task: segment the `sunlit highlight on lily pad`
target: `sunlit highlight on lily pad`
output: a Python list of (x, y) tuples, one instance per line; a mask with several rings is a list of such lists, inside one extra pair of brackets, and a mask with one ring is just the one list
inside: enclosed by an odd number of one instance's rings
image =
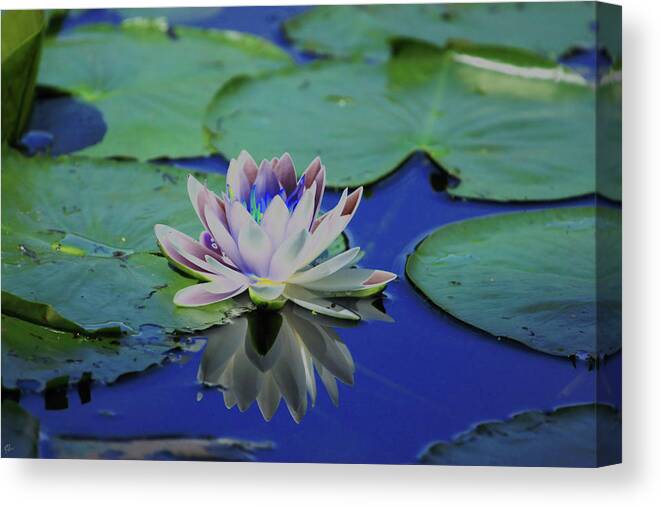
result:
[(203, 227), (198, 241), (166, 225), (156, 224), (155, 232), (162, 251), (173, 264), (187, 273), (205, 282), (182, 289), (174, 296), (174, 303), (179, 306), (191, 307), (207, 305), (237, 296), (247, 290), (253, 303), (261, 307), (280, 308), (288, 300), (317, 313), (353, 320), (361, 319), (356, 313), (328, 299), (340, 296), (364, 297), (380, 291), (397, 276), (387, 271), (355, 268), (360, 248), (352, 248), (317, 265), (312, 264), (345, 229), (358, 209), (362, 194), (362, 187), (350, 193), (345, 188), (336, 207), (317, 218), (324, 191), (326, 171), (319, 158), (313, 160), (298, 180), (292, 159), (287, 153), (271, 160), (264, 160), (258, 166), (248, 152), (244, 151), (229, 165), (226, 190), (219, 196), (190, 175), (188, 181), (189, 196)]

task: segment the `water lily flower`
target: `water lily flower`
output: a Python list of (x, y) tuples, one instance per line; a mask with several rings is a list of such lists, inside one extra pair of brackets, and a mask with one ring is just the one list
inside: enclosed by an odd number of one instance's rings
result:
[[(333, 404), (338, 407), (339, 401), (338, 380), (347, 385), (353, 385), (355, 366), (351, 353), (334, 328), (353, 325), (354, 323), (315, 314), (290, 303), (285, 305), (280, 311), (256, 312), (245, 314), (227, 324), (210, 329), (207, 333), (207, 343), (198, 371), (198, 382), (208, 387), (219, 387), (222, 391), (225, 404), (228, 409), (237, 406), (242, 413), (256, 402), (265, 420), (270, 421), (283, 398), (293, 419), (299, 423), (306, 413), (310, 404), (314, 407), (317, 397), (317, 375), (321, 381)], [(354, 309), (358, 311), (363, 319), (392, 322), (391, 318), (374, 306), (375, 300), (361, 299)]]
[(174, 265), (204, 282), (183, 289), (175, 294), (174, 303), (179, 306), (190, 307), (212, 304), (238, 295), (247, 290), (252, 301), (259, 306), (279, 308), (288, 300), (310, 310), (335, 317), (356, 320), (360, 318), (355, 312), (328, 299), (339, 296), (363, 297), (380, 291), (397, 276), (390, 272), (355, 267), (360, 249), (352, 248), (317, 265), (315, 261), (345, 229), (355, 214), (362, 196), (362, 187), (350, 193), (345, 189), (335, 208), (318, 217), (325, 186), (325, 169), (319, 158), (314, 159), (298, 180), (292, 158), (286, 153), (280, 157), (262, 161), (259, 167), (246, 151), (230, 161), (225, 191), (219, 196), (192, 176), (188, 177), (188, 191), (190, 199), (203, 227), (198, 241), (168, 226), (159, 224), (154, 228), (161, 251)]

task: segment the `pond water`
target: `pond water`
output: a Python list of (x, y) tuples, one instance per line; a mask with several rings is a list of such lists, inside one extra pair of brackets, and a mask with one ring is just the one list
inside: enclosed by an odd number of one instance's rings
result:
[[(442, 190), (448, 183), (443, 173), (422, 154), (416, 154), (392, 175), (369, 188), (347, 232), (352, 245), (360, 246), (365, 252), (363, 265), (395, 272), (400, 278), (389, 285), (382, 304), (394, 322), (375, 321), (335, 329), (355, 362), (354, 386), (339, 384), (339, 407), (335, 407), (320, 384), (315, 407), (310, 407), (300, 423), (295, 422), (282, 401), (270, 423), (265, 421), (255, 403), (245, 412), (225, 407), (222, 393), (198, 384), (198, 371), (205, 351), (184, 353), (182, 359), (123, 379), (110, 386), (93, 385), (89, 398), (72, 389), (67, 393), (67, 409), (49, 410), (42, 395), (22, 395), (21, 404), (41, 421), (41, 432), (50, 435), (72, 435), (103, 438), (140, 437), (165, 435), (230, 437), (256, 441), (273, 441), (273, 449), (257, 453), (257, 460), (287, 462), (412, 463), (429, 442), (448, 439), (482, 421), (507, 418), (514, 413), (532, 409), (548, 410), (563, 405), (604, 401), (620, 406), (621, 353), (595, 363), (545, 355), (508, 340), (499, 340), (449, 316), (427, 301), (408, 281), (404, 271), (406, 256), (426, 235), (445, 223), (490, 214), (562, 206), (594, 205), (594, 196), (553, 203), (501, 204), (452, 199)], [(263, 8), (225, 9), (212, 19), (192, 24), (249, 31), (261, 35), (292, 51), (279, 30), (279, 22), (303, 8)], [(31, 128), (58, 131), (57, 142), (72, 145), (86, 135), (85, 124), (71, 125), (53, 120), (59, 109), (43, 98), (36, 109)], [(172, 162), (182, 167), (224, 173), (228, 163), (218, 156), (203, 159)], [(81, 23), (118, 20), (106, 11), (91, 11), (65, 21), (64, 30)], [(576, 55), (577, 65), (594, 69), (600, 60), (592, 55)], [(340, 193), (328, 191), (323, 206), (328, 209), (337, 201)], [(41, 444), (44, 457), (54, 455), (46, 440)], [(297, 55), (299, 62), (310, 58)]]

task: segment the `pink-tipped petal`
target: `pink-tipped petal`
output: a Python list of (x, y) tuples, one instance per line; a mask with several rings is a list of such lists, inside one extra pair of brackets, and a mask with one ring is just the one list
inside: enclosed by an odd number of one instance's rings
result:
[(202, 245), (183, 233), (165, 225), (157, 224), (154, 229), (157, 240), (165, 256), (176, 265), (200, 279), (207, 280), (210, 273), (206, 270), (200, 268), (197, 264), (190, 261), (183, 256), (178, 250), (175, 241), (182, 245), (192, 256), (203, 259), (205, 255), (215, 255), (212, 251), (207, 249)]
[(204, 208), (206, 204), (206, 195), (205, 188), (193, 175), (188, 175), (187, 187), (190, 200), (202, 224), (206, 227), (206, 222), (204, 218)]
[(202, 283), (182, 289), (175, 294), (174, 299), (175, 305), (185, 307), (196, 307), (216, 303), (230, 298), (235, 296), (246, 289), (246, 286), (241, 286), (231, 291), (222, 293), (216, 292), (212, 292), (209, 290), (213, 284), (211, 283)]
[(363, 191), (363, 187), (359, 187), (350, 194), (348, 196), (342, 211), (341, 216), (349, 216), (353, 217), (360, 203), (362, 197)]
[(239, 155), (238, 160), (239, 166), (241, 170), (245, 175), (248, 182), (251, 187), (255, 181), (257, 176), (258, 170), (258, 166), (253, 158), (246, 150), (242, 150)]
[(226, 224), (226, 220), (224, 206), (222, 202), (218, 196), (204, 185), (199, 182), (194, 176), (189, 175), (187, 185), (189, 197), (198, 217), (205, 228), (209, 229), (205, 215), (205, 210), (208, 206), (212, 211), (222, 222)]
[(274, 166), (274, 171), (278, 179), (280, 184), (285, 190), (287, 194), (288, 194), (294, 191), (296, 187), (297, 181), (295, 169), (293, 162), (289, 153), (284, 153), (277, 163)]
[(360, 187), (348, 195), (346, 188), (335, 208), (322, 217), (322, 220), (314, 230), (312, 240), (309, 247), (309, 253), (306, 257), (309, 263), (311, 262), (330, 246), (330, 245), (345, 229), (355, 214), (359, 205), (361, 198), (363, 189)]
[(377, 270), (355, 268), (344, 268), (324, 278), (311, 282), (307, 282), (300, 284), (307, 289), (317, 292), (354, 292), (381, 286), (386, 284), (395, 279), (396, 275), (389, 272)]
[(305, 187), (307, 188), (311, 187), (313, 183), (316, 183), (315, 203), (314, 210), (314, 217), (318, 213), (322, 200), (325, 187), (325, 168), (322, 164), (320, 158), (316, 157), (310, 164), (303, 174)]

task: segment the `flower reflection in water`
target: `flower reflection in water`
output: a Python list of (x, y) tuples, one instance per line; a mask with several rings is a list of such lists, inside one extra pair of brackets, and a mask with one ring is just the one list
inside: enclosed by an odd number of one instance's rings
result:
[[(339, 404), (338, 380), (348, 385), (353, 385), (355, 366), (352, 356), (334, 328), (360, 326), (365, 324), (318, 315), (288, 302), (280, 311), (256, 311), (209, 331), (207, 345), (198, 372), (198, 381), (207, 386), (220, 387), (227, 409), (236, 406), (243, 412), (256, 402), (265, 420), (269, 421), (273, 417), (283, 397), (293, 420), (300, 422), (308, 410), (308, 394), (313, 407), (317, 396), (315, 370), (334, 405)], [(363, 320), (393, 321), (383, 310), (381, 298), (340, 301), (341, 305), (356, 313)]]

